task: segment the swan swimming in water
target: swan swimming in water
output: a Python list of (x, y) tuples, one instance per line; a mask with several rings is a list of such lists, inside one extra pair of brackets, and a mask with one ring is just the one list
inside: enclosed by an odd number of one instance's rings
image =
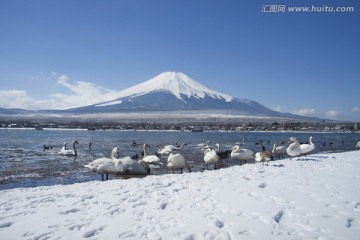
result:
[(208, 148), (204, 151), (204, 162), (205, 160), (207, 171), (208, 169), (208, 164), (214, 164), (214, 169), (216, 169), (216, 164), (219, 160), (219, 157), (214, 149)]
[(290, 160), (292, 156), (293, 157), (300, 156), (301, 152), (300, 144), (299, 143), (295, 137), (291, 137), (290, 136), (289, 141), (292, 144), (290, 144), (287, 149), (287, 153), (290, 157)]
[(183, 146), (184, 146), (188, 145), (185, 143), (181, 143), (183, 144), (179, 147), (177, 147), (173, 145), (167, 145), (165, 146), (161, 149), (159, 149), (158, 153), (162, 155), (167, 155), (174, 151), (175, 150), (181, 150)]
[(199, 148), (207, 148), (210, 146), (208, 145), (210, 141), (206, 141), (206, 143), (203, 143), (197, 144), (198, 149)]
[(239, 145), (235, 145), (231, 150), (231, 154), (230, 155), (233, 160), (235, 160), (240, 161), (240, 165), (242, 162), (246, 162), (245, 163), (249, 160), (255, 159), (254, 158), (254, 154), (251, 150), (242, 148), (241, 149)]
[(59, 151), (60, 155), (67, 156), (74, 156), (76, 157), (77, 155), (76, 144), (78, 144), (78, 141), (75, 140), (73, 143), (73, 150), (67, 149), (66, 148), (66, 142), (63, 147), (60, 151), (60, 153)]
[(184, 168), (187, 168), (190, 173), (191, 171), (191, 170), (190, 166), (186, 160), (184, 156), (179, 153), (173, 154), (175, 153), (170, 153), (168, 157), (167, 163), (167, 167), (172, 170), (173, 174), (174, 172), (174, 170), (180, 170), (181, 174)]
[(302, 144), (300, 145), (301, 153), (302, 155), (303, 153), (306, 157), (306, 154), (314, 150), (315, 148), (315, 146), (313, 142), (312, 143), (313, 138), (311, 135), (309, 139), (309, 144)]

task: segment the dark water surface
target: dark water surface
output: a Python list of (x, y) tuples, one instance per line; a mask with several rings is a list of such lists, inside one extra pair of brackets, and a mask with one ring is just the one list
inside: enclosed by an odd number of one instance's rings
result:
[[(104, 157), (110, 157), (111, 149), (120, 146), (121, 156), (132, 156), (136, 154), (140, 156), (143, 149), (142, 144), (147, 143), (151, 145), (150, 151), (151, 155), (158, 150), (157, 144), (161, 145), (188, 143), (180, 152), (184, 155), (191, 164), (193, 171), (203, 171), (206, 167), (203, 160), (203, 150), (198, 148), (197, 144), (209, 141), (209, 145), (213, 146), (219, 142), (222, 151), (230, 149), (235, 143), (240, 142), (245, 138), (245, 147), (256, 152), (261, 149), (260, 140), (267, 150), (271, 151), (274, 143), (279, 144), (283, 141), (288, 145), (287, 141), (290, 136), (296, 137), (299, 142), (307, 142), (312, 134), (316, 148), (314, 152), (331, 152), (355, 150), (356, 143), (360, 140), (360, 133), (314, 133), (292, 132), (197, 132), (159, 131), (97, 131), (75, 130), (54, 130), (46, 129), (41, 131), (30, 129), (0, 129), (0, 189), (7, 189), (19, 187), (26, 187), (59, 184), (66, 184), (89, 181), (100, 180), (100, 176), (82, 166), (97, 158)], [(58, 154), (65, 141), (70, 149), (74, 140), (78, 141), (78, 158), (61, 156)], [(166, 167), (167, 156), (161, 158), (163, 165), (151, 166), (151, 174), (167, 174), (171, 173)], [(230, 167), (236, 164), (229, 159), (224, 162), (225, 167)], [(54, 147), (45, 151), (43, 145)], [(137, 146), (131, 144), (136, 140)], [(93, 143), (89, 150), (89, 142)]]

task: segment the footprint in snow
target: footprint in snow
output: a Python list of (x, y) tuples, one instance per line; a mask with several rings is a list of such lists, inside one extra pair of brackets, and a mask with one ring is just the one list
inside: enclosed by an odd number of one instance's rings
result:
[(262, 188), (264, 188), (268, 185), (266, 183), (262, 183), (257, 187)]
[(7, 223), (2, 223), (0, 224), (0, 228), (4, 228), (9, 227), (14, 223), (12, 222), (5, 222)]
[(224, 226), (224, 222), (220, 220), (216, 220), (215, 225), (215, 226), (219, 228), (223, 228)]
[(64, 215), (70, 214), (71, 213), (75, 213), (79, 211), (80, 211), (80, 209), (74, 208), (61, 212), (59, 212), (59, 214)]
[(165, 202), (161, 203), (159, 208), (162, 210), (164, 210), (166, 208), (167, 204), (168, 203)]
[(275, 222), (280, 223), (281, 219), (283, 216), (284, 212), (282, 210), (280, 211), (275, 215), (273, 219), (274, 219)]
[(84, 239), (85, 238), (89, 238), (94, 236), (98, 234), (105, 229), (104, 225), (103, 227), (101, 227), (97, 229), (93, 229), (88, 231), (83, 234)]
[(352, 218), (348, 218), (347, 221), (346, 227), (349, 228), (353, 227), (352, 226), (352, 222), (355, 220)]

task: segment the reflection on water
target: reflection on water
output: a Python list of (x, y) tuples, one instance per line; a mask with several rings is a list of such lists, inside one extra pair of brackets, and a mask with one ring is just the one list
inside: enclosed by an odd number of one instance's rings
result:
[[(100, 176), (82, 166), (97, 158), (104, 157), (110, 157), (111, 149), (120, 146), (121, 156), (133, 156), (137, 154), (140, 158), (144, 143), (151, 144), (150, 153), (153, 154), (158, 151), (158, 144), (165, 145), (187, 143), (181, 151), (190, 163), (193, 171), (204, 171), (206, 167), (203, 160), (203, 150), (198, 148), (197, 144), (209, 141), (210, 147), (219, 142), (221, 151), (229, 150), (236, 142), (240, 142), (245, 138), (245, 147), (255, 152), (261, 150), (261, 145), (265, 146), (266, 150), (271, 150), (274, 143), (288, 145), (287, 141), (290, 136), (296, 137), (299, 142), (308, 142), (310, 135), (314, 138), (313, 142), (316, 146), (315, 152), (327, 152), (355, 150), (356, 142), (360, 140), (360, 135), (356, 133), (307, 133), (275, 132), (168, 132), (146, 131), (107, 131), (59, 130), (45, 130), (41, 131), (17, 129), (0, 129), (0, 189), (7, 189), (17, 187), (22, 187), (72, 183), (96, 180), (101, 180)], [(72, 148), (72, 143), (75, 139), (79, 142), (77, 147), (78, 155), (75, 159), (71, 157), (60, 156), (58, 152), (66, 141), (68, 148)], [(166, 167), (167, 156), (161, 158), (162, 165), (151, 165), (151, 174), (167, 174), (172, 173)], [(237, 164), (228, 159), (223, 162), (222, 167), (227, 167)], [(44, 145), (51, 148), (44, 150)], [(138, 144), (133, 144), (134, 140)]]

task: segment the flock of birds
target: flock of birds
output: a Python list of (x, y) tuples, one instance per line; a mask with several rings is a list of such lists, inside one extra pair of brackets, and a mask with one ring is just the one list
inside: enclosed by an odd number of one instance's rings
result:
[[(177, 145), (172, 145), (160, 146), (160, 149), (154, 154), (149, 154), (149, 144), (143, 144), (142, 160), (135, 160), (140, 156), (128, 156), (120, 158), (120, 151), (119, 147), (112, 148), (110, 159), (105, 157), (96, 159), (83, 166), (101, 175), (102, 180), (108, 180), (108, 175), (145, 175), (150, 174), (150, 166), (155, 165), (162, 164), (160, 160), (160, 156), (167, 156), (167, 168), (173, 172), (178, 170), (181, 174), (185, 168), (191, 173), (191, 166), (185, 157), (179, 151), (186, 145), (184, 142), (181, 146)], [(300, 144), (295, 137), (289, 137), (289, 146), (278, 145), (274, 144), (272, 151), (266, 151), (263, 145), (261, 151), (255, 153), (249, 149), (244, 148), (244, 140), (238, 143), (230, 150), (220, 151), (220, 143), (213, 147), (209, 146), (209, 141), (197, 145), (197, 148), (204, 150), (204, 154), (203, 158), (206, 165), (206, 169), (209, 169), (209, 165), (213, 164), (215, 170), (218, 164), (229, 157), (233, 160), (243, 164), (249, 161), (255, 161), (267, 166), (269, 161), (277, 157), (282, 160), (285, 156), (294, 157), (299, 157), (307, 154), (316, 149), (311, 135), (308, 143)], [(66, 142), (58, 154), (66, 156), (77, 156), (76, 146), (79, 141), (73, 141), (73, 149), (67, 149)], [(91, 142), (88, 147), (91, 148)]]

